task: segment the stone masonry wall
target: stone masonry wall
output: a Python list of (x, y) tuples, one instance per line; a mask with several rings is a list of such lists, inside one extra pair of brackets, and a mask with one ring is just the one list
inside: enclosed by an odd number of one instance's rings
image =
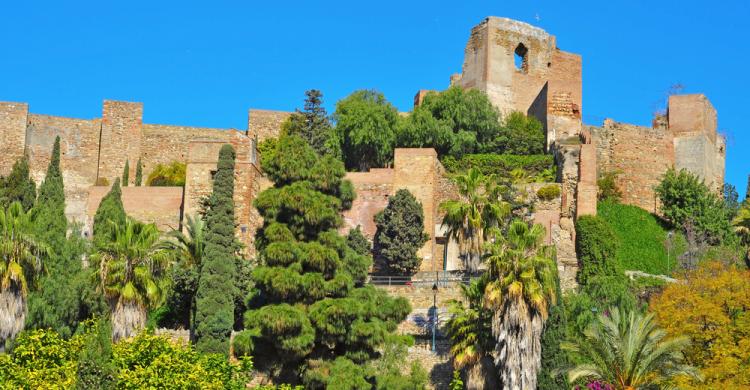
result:
[[(154, 222), (161, 231), (169, 231), (173, 229), (179, 229), (181, 216), (181, 209), (184, 187), (122, 187), (122, 199), (124, 208), (128, 216), (134, 217), (137, 221)], [(88, 200), (86, 210), (86, 232), (90, 233), (96, 211), (102, 199), (110, 190), (111, 186), (91, 186), (88, 191)]]
[(257, 137), (257, 141), (261, 142), (266, 139), (271, 138), (276, 138), (280, 135), (281, 124), (293, 113), (280, 111), (266, 110), (250, 109), (248, 115), (248, 136), (252, 138)]
[(659, 184), (662, 175), (675, 161), (672, 135), (669, 131), (620, 123), (607, 119), (602, 127), (590, 127), (593, 142), (597, 149), (599, 175), (612, 171), (618, 172), (616, 183), (623, 194), (622, 203), (635, 205), (651, 212), (657, 211), (657, 199), (653, 189)]
[(0, 156), (0, 175), (7, 175), (11, 170), (13, 165), (19, 158), (23, 156), (25, 144), (27, 119), (28, 113), (28, 104), (23, 103), (5, 102), (0, 102), (0, 144), (4, 148)]
[(130, 177), (134, 178), (136, 163), (141, 154), (142, 130), (143, 104), (138, 103), (104, 100), (101, 130), (99, 170), (97, 178), (105, 178), (111, 183), (118, 177), (122, 177), (123, 170), (126, 161), (130, 161)]

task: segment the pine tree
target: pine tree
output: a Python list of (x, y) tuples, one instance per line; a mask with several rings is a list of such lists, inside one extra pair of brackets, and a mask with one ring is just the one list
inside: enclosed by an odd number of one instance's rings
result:
[(208, 201), (208, 210), (206, 214), (206, 240), (196, 298), (196, 347), (198, 351), (228, 354), (230, 334), (234, 323), (234, 280), (236, 269), (234, 248), (236, 248), (234, 230), (235, 226), (233, 194), (234, 190), (234, 170), (235, 152), (231, 145), (224, 145), (220, 151), (213, 186), (213, 192)]
[(325, 388), (345, 378), (347, 384), (374, 383), (372, 370), (366, 369), (368, 363), (380, 356), (381, 347), (410, 310), (408, 302), (402, 298), (391, 299), (385, 291), (364, 285), (371, 260), (357, 253), (337, 231), (342, 223), (341, 211), (351, 206), (354, 194), (350, 183), (343, 179), (345, 172), (342, 162), (329, 155), (319, 157), (306, 141), (298, 137), (285, 136), (279, 140), (278, 149), (264, 169), (276, 185), (260, 193), (255, 204), (265, 222), (257, 235), (256, 244), (262, 262), (252, 273), (258, 293), (244, 319), (246, 330), (235, 338), (235, 352), (240, 351), (265, 358), (257, 360), (257, 367), (276, 378), (299, 379), (309, 388)]
[(29, 172), (28, 156), (24, 156), (16, 161), (9, 176), (0, 179), (0, 207), (5, 208), (9, 207), (14, 201), (20, 202), (25, 212), (29, 211), (33, 206), (36, 199), (36, 186), (34, 182), (30, 177)]
[(143, 168), (141, 159), (139, 157), (136, 169), (135, 178), (135, 186), (141, 186), (143, 177), (142, 168)]
[(374, 255), (377, 260), (382, 262), (392, 272), (405, 275), (413, 273), (418, 270), (422, 260), (416, 253), (430, 237), (424, 231), (424, 216), (421, 203), (406, 189), (399, 189), (395, 195), (389, 198), (387, 207), (375, 216), (375, 221), (377, 228), (374, 244)]
[(112, 357), (111, 326), (105, 319), (100, 319), (94, 325), (89, 334), (87, 334), (83, 349), (80, 354), (78, 361), (76, 388), (82, 390), (109, 389), (115, 386), (115, 368), (111, 361)]
[(371, 256), (372, 245), (368, 239), (364, 235), (361, 230), (361, 226), (358, 225), (355, 229), (350, 230), (347, 236), (347, 244), (357, 253), (363, 256)]
[(290, 117), (284, 128), (286, 134), (298, 136), (307, 141), (310, 146), (320, 155), (331, 154), (338, 157), (339, 153), (337, 142), (334, 141), (333, 129), (325, 109), (322, 105), (322, 93), (318, 90), (313, 89), (305, 92), (306, 97), (303, 111), (297, 110)]
[(93, 237), (95, 244), (101, 243), (112, 230), (112, 223), (119, 225), (125, 224), (126, 215), (121, 196), (120, 179), (117, 177), (109, 193), (103, 197), (98, 207), (94, 217), (93, 226)]
[(45, 178), (40, 187), (36, 206), (33, 215), (40, 237), (51, 246), (53, 251), (59, 251), (63, 244), (66, 236), (67, 226), (67, 219), (65, 215), (65, 198), (63, 180), (60, 165), (60, 138), (58, 135), (55, 140), (51, 157)]
[(122, 179), (122, 185), (123, 187), (127, 187), (128, 186), (129, 178), (129, 160), (126, 160), (126, 161), (123, 172)]

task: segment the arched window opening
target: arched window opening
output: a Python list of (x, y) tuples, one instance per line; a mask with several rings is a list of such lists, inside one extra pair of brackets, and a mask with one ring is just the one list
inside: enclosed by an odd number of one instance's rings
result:
[(528, 49), (521, 43), (519, 43), (514, 52), (515, 56), (514, 61), (516, 69), (517, 69), (525, 73), (528, 69)]

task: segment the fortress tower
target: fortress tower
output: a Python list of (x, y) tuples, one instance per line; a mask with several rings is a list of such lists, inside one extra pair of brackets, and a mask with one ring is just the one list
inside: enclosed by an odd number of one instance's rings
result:
[(556, 38), (538, 27), (506, 18), (488, 17), (472, 29), (465, 51), (462, 73), (451, 76), (451, 84), (469, 88), (475, 88), (485, 92), (493, 103), (503, 115), (515, 110), (537, 117), (542, 123), (547, 134), (547, 146), (558, 140), (579, 135), (581, 128), (582, 87), (581, 56), (559, 50), (556, 45)]

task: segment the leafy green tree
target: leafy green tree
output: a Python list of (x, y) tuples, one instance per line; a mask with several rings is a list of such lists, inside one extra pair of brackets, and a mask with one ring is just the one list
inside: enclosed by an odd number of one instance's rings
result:
[[(568, 354), (562, 347), (567, 335), (567, 315), (563, 300), (558, 300), (555, 304), (550, 305), (549, 316), (545, 324), (544, 330), (542, 334), (541, 345), (541, 367), (537, 379), (537, 385), (539, 390), (567, 390), (571, 387), (562, 372), (570, 366)], [(562, 294), (559, 283), (559, 278), (556, 278), (556, 295), (562, 298)]]
[(115, 368), (112, 362), (112, 339), (111, 341), (112, 330), (109, 322), (103, 319), (93, 322), (92, 328), (85, 340), (77, 362), (77, 375), (76, 388), (82, 390), (93, 390), (98, 389), (105, 390), (114, 387), (115, 373)]
[(729, 219), (731, 220), (736, 216), (739, 209), (740, 208), (739, 195), (735, 186), (729, 183), (725, 183), (723, 187), (723, 198), (725, 206), (729, 212)]
[(509, 114), (504, 119), (500, 130), (494, 138), (485, 144), (480, 146), (480, 153), (502, 153), (518, 155), (527, 155), (540, 154), (544, 153), (545, 141), (545, 136), (541, 122), (532, 116), (528, 116), (518, 111), (514, 111)]
[(5, 178), (0, 177), (0, 207), (5, 208), (9, 207), (12, 202), (19, 201), (26, 212), (33, 207), (36, 199), (36, 186), (34, 182), (30, 177), (29, 172), (29, 168), (28, 157), (24, 155), (23, 157), (14, 163), (11, 173)]
[(565, 348), (578, 355), (583, 361), (567, 372), (571, 383), (580, 378), (592, 380), (601, 380), (613, 385), (618, 389), (655, 388), (665, 388), (673, 378), (683, 375), (698, 377), (696, 369), (684, 363), (683, 349), (690, 343), (686, 337), (666, 338), (666, 332), (657, 326), (652, 314), (643, 315), (635, 311), (624, 311), (613, 307), (605, 314), (598, 315), (596, 321), (591, 324), (584, 333), (585, 338), (578, 339), (573, 343), (564, 345)]
[(113, 226), (120, 226), (124, 225), (126, 219), (126, 215), (123, 204), (119, 178), (117, 178), (112, 186), (110, 191), (102, 199), (94, 216), (93, 225), (93, 236), (94, 242), (98, 244), (109, 240), (112, 232)]
[(441, 225), (447, 229), (447, 235), (459, 243), (461, 253), (465, 257), (466, 269), (475, 272), (479, 266), (480, 259), (485, 250), (485, 242), (491, 229), (500, 226), (505, 218), (510, 214), (510, 205), (503, 200), (501, 188), (494, 182), (493, 177), (486, 177), (473, 167), (466, 174), (457, 175), (454, 179), (461, 199), (449, 200), (441, 203), (439, 207), (445, 213)]
[(320, 155), (331, 154), (335, 156), (340, 157), (341, 152), (333, 128), (323, 105), (322, 94), (319, 90), (312, 89), (305, 92), (306, 97), (303, 111), (296, 110), (284, 125), (283, 130), (285, 134), (290, 135), (298, 136), (306, 140), (315, 151)]
[(392, 161), (396, 129), (398, 124), (399, 118), (396, 108), (387, 101), (382, 93), (370, 90), (358, 90), (337, 103), (335, 112), (333, 116), (336, 123), (336, 133), (340, 143), (344, 161), (347, 168), (361, 171), (366, 171), (373, 167), (384, 167)]
[(161, 163), (156, 165), (153, 170), (149, 175), (146, 182), (146, 186), (184, 186), (186, 179), (186, 164), (178, 161), (175, 161), (167, 165)]
[(137, 187), (142, 185), (143, 176), (143, 172), (142, 171), (143, 167), (141, 159), (139, 157), (137, 164), (135, 176), (135, 186), (138, 186)]
[(484, 294), (488, 281), (486, 274), (481, 277), (473, 280), (468, 285), (460, 284), (463, 300), (466, 304), (460, 300), (454, 300), (450, 302), (449, 307), (450, 318), (446, 327), (447, 333), (450, 340), (454, 366), (458, 370), (466, 370), (466, 387), (480, 389), (497, 387), (497, 376), (492, 355), (495, 347), (495, 340), (492, 334), (492, 322), (493, 312), (485, 306)]
[(33, 223), (19, 202), (14, 202), (7, 208), (0, 210), (0, 266), (0, 352), (4, 349), (6, 342), (12, 339), (23, 329), (26, 317), (26, 300), (30, 285), (34, 279), (42, 270), (42, 260), (46, 261), (50, 254), (50, 250), (43, 240), (36, 237)]
[(234, 280), (236, 271), (235, 256), (236, 245), (235, 241), (234, 190), (234, 176), (235, 152), (231, 145), (226, 144), (220, 149), (213, 187), (213, 191), (208, 201), (208, 208), (205, 218), (206, 226), (205, 241), (196, 298), (195, 333), (197, 351), (228, 354), (229, 350), (229, 340), (234, 322)]
[(423, 208), (421, 204), (407, 189), (399, 189), (396, 194), (388, 199), (388, 204), (385, 209), (375, 215), (375, 221), (377, 228), (374, 243), (374, 255), (376, 259), (383, 262), (389, 271), (398, 274), (408, 275), (418, 271), (422, 260), (416, 253), (429, 239), (429, 235), (425, 233)]
[(127, 187), (129, 183), (129, 173), (130, 175), (129, 169), (130, 171), (129, 164), (129, 160), (126, 160), (126, 161), (123, 172), (122, 179), (122, 185), (123, 187)]
[(537, 224), (530, 227), (525, 221), (515, 220), (509, 226), (505, 238), (497, 232), (486, 259), (489, 269), (489, 281), (485, 291), (485, 301), (495, 312), (493, 319), (492, 333), (496, 340), (496, 363), (501, 384), (505, 389), (535, 389), (537, 384), (537, 377), (541, 364), (541, 339), (543, 327), (548, 315), (550, 306), (554, 304), (557, 298), (555, 288), (556, 265), (554, 259), (554, 248), (542, 245), (545, 230), (541, 225)]
[(235, 338), (235, 350), (266, 357), (257, 365), (277, 380), (281, 378), (304, 382), (307, 388), (334, 388), (340, 379), (356, 388), (367, 385), (372, 388), (372, 372), (361, 368), (380, 355), (379, 349), (410, 309), (406, 300), (389, 298), (386, 292), (364, 284), (370, 264), (369, 258), (354, 251), (337, 231), (342, 223), (341, 211), (350, 206), (354, 196), (350, 182), (343, 180), (345, 173), (342, 163), (330, 155), (319, 157), (305, 141), (297, 137), (281, 137), (273, 158), (264, 169), (275, 185), (261, 193), (254, 203), (265, 223), (257, 234), (256, 244), (261, 262), (254, 270), (253, 277), (258, 292), (245, 316), (245, 331)]
[(655, 189), (661, 204), (660, 210), (664, 217), (674, 226), (681, 229), (688, 225), (692, 226), (712, 244), (717, 244), (730, 237), (731, 231), (729, 212), (721, 198), (710, 190), (700, 178), (683, 168), (679, 172), (671, 167), (664, 175), (661, 182)]
[(352, 249), (358, 254), (364, 256), (371, 256), (372, 252), (372, 245), (368, 239), (364, 235), (361, 230), (361, 228), (359, 225), (355, 228), (350, 230), (347, 236), (347, 243), (351, 249)]
[(168, 281), (165, 276), (169, 265), (168, 255), (160, 248), (160, 233), (154, 224), (144, 224), (128, 218), (121, 226), (109, 220), (112, 228), (110, 239), (97, 244), (97, 252), (91, 256), (95, 278), (99, 289), (104, 295), (109, 305), (114, 340), (131, 337), (145, 326), (147, 310), (157, 307), (161, 304)]

